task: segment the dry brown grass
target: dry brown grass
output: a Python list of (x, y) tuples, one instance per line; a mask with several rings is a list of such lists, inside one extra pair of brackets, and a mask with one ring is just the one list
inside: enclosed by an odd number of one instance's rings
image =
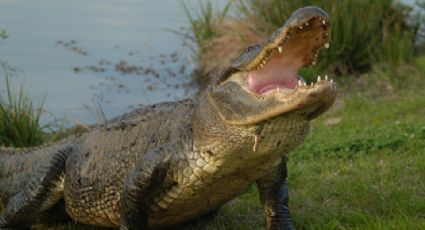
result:
[(201, 90), (205, 88), (209, 83), (217, 74), (223, 72), (249, 45), (264, 41), (266, 34), (257, 30), (254, 25), (245, 21), (230, 18), (226, 18), (222, 23), (218, 29), (218, 36), (205, 43), (203, 47), (204, 53), (199, 57), (197, 70), (195, 76), (195, 80), (200, 86)]

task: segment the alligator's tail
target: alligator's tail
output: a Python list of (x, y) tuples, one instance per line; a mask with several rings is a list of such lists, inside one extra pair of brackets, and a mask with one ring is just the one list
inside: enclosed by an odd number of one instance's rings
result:
[(61, 143), (39, 148), (25, 148), (21, 149), (9, 148), (0, 148), (0, 207), (3, 203), (4, 208), (0, 216), (0, 229), (12, 228), (30, 222), (32, 218), (38, 216), (46, 210), (53, 206), (62, 196), (63, 190), (63, 182), (66, 159), (73, 148), (69, 145), (64, 145)]

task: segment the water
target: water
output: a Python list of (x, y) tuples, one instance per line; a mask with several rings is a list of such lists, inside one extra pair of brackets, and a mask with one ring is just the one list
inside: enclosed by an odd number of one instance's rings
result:
[[(66, 118), (71, 122), (95, 123), (96, 117), (85, 106), (99, 105), (109, 119), (142, 104), (148, 104), (186, 97), (194, 92), (194, 88), (186, 85), (191, 81), (189, 76), (194, 64), (190, 62), (190, 51), (171, 30), (180, 31), (181, 26), (187, 26), (187, 20), (178, 0), (163, 0), (159, 1), (147, 0), (84, 0), (0, 0), (0, 28), (6, 30), (10, 37), (0, 42), (0, 60), (11, 67), (12, 81), (16, 89), (23, 81), (31, 99), (38, 102), (46, 95), (45, 108), (48, 112), (43, 116), (42, 123), (46, 124), (54, 118)], [(0, 76), (0, 90), (4, 90), (3, 72)], [(219, 0), (217, 5), (224, 4), (226, 0)], [(194, 9), (199, 5), (194, 4)]]

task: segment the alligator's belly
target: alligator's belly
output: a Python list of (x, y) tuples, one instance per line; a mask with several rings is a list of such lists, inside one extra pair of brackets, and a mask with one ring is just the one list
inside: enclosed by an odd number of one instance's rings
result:
[[(222, 205), (243, 193), (248, 187), (251, 184), (260, 177), (274, 170), (280, 162), (280, 157), (277, 157), (258, 166), (256, 162), (247, 162), (246, 167), (231, 174), (225, 174), (211, 175), (203, 178), (202, 182), (198, 181), (193, 181), (187, 185), (178, 185), (173, 187), (166, 193), (160, 195), (155, 198), (154, 202), (151, 206), (151, 211), (149, 221), (151, 227), (163, 227), (191, 220), (216, 210)], [(222, 167), (219, 172), (226, 171)]]
[[(276, 155), (274, 158), (260, 163), (258, 159), (247, 161), (242, 166), (233, 164), (230, 166), (223, 165), (217, 168), (217, 171), (212, 173), (203, 171), (202, 174), (198, 174), (196, 178), (203, 178), (198, 180), (190, 180), (188, 183), (180, 182), (171, 188), (163, 194), (158, 194), (154, 199), (149, 215), (149, 226), (154, 228), (174, 225), (194, 219), (217, 209), (222, 205), (236, 197), (245, 191), (249, 185), (261, 176), (269, 172), (275, 168), (280, 161), (280, 156)], [(114, 177), (108, 177), (108, 180), (102, 181), (101, 186), (93, 181), (87, 181), (82, 178), (73, 178), (69, 180), (68, 187), (65, 188), (65, 198), (67, 209), (72, 218), (79, 222), (87, 224), (109, 227), (119, 227), (120, 221), (120, 203), (121, 185), (125, 176), (129, 173), (119, 172), (115, 172)]]
[(120, 221), (120, 192), (118, 188), (116, 189), (110, 187), (100, 191), (93, 190), (89, 192), (90, 188), (83, 188), (70, 195), (69, 189), (65, 196), (66, 208), (69, 215), (75, 220), (80, 223), (91, 225), (107, 227), (119, 227)]
[[(121, 167), (119, 160), (120, 155), (116, 153), (116, 157), (108, 155), (97, 155), (92, 157), (83, 155), (73, 155), (68, 158), (65, 179), (64, 197), (67, 211), (72, 218), (78, 222), (90, 225), (109, 227), (119, 227), (120, 221), (120, 196), (124, 182), (131, 169), (131, 164), (127, 162), (122, 163), (130, 167)], [(129, 161), (134, 159), (123, 158)]]
[(177, 186), (174, 187), (167, 193), (157, 197), (156, 202), (151, 207), (151, 211), (149, 219), (149, 223), (150, 227), (164, 227), (194, 219), (198, 217), (218, 209), (222, 205), (244, 192), (251, 183), (234, 177), (235, 178), (226, 178), (225, 184), (218, 181), (214, 184), (208, 185), (209, 189), (200, 191), (193, 190), (193, 187), (185, 187), (181, 188)]

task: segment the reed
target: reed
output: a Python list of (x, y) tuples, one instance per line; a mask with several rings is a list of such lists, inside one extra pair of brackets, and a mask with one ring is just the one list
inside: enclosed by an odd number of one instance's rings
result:
[(43, 134), (42, 129), (44, 128), (39, 125), (40, 117), (43, 112), (43, 108), (44, 98), (39, 104), (35, 106), (30, 98), (26, 94), (22, 83), (18, 92), (15, 92), (10, 82), (7, 69), (4, 65), (5, 71), (5, 95), (0, 94), (0, 146), (26, 147), (39, 145), (43, 143)]

